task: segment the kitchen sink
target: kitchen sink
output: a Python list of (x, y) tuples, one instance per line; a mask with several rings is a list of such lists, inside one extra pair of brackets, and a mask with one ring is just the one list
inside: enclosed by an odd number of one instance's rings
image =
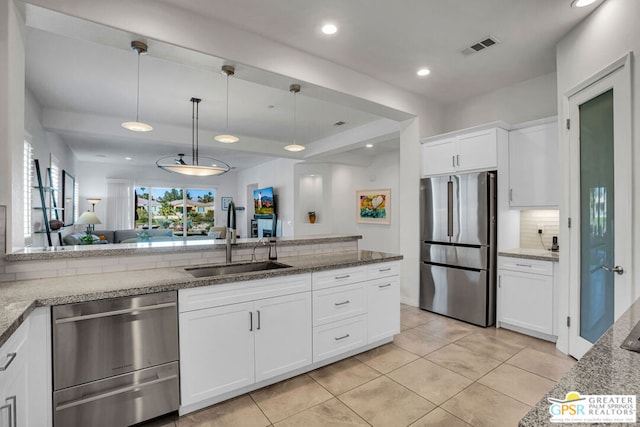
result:
[(277, 269), (289, 268), (292, 266), (272, 261), (265, 261), (261, 262), (257, 262), (209, 266), (186, 268), (184, 269), (193, 276), (198, 278), (203, 277), (208, 277), (250, 272), (263, 271)]

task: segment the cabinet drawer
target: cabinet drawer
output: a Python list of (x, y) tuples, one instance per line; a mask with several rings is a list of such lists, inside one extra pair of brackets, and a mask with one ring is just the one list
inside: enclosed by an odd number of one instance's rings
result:
[(321, 326), (315, 327), (313, 331), (313, 361), (314, 363), (365, 345), (367, 344), (366, 315), (363, 315), (347, 319)]
[(235, 282), (188, 289), (181, 289), (178, 294), (179, 306), (179, 312), (184, 312), (238, 303), (308, 291), (311, 289), (311, 274), (302, 274), (300, 275), (286, 276), (267, 279), (254, 280), (243, 282)]
[(553, 274), (553, 265), (551, 261), (545, 261), (521, 258), (502, 257), (499, 257), (498, 268), (505, 270), (516, 271), (526, 273), (538, 274), (552, 276)]
[(359, 267), (346, 268), (312, 273), (312, 288), (315, 290), (324, 289), (337, 286), (361, 282), (367, 280), (367, 273), (366, 266), (357, 266)]
[(368, 279), (375, 279), (399, 275), (400, 273), (400, 262), (386, 262), (388, 263), (383, 263), (371, 265), (367, 266), (367, 271)]
[(329, 288), (313, 292), (313, 325), (316, 326), (366, 313), (366, 289), (363, 282), (355, 284)]

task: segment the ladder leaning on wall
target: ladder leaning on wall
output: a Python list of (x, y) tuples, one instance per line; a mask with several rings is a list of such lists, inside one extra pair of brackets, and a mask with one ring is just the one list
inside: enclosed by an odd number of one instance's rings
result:
[[(38, 189), (41, 203), (39, 207), (34, 207), (34, 209), (41, 211), (43, 216), (43, 223), (44, 229), (35, 231), (35, 233), (46, 233), (48, 245), (53, 247), (51, 236), (51, 232), (57, 232), (60, 246), (64, 245), (63, 244), (61, 227), (55, 230), (51, 230), (50, 220), (53, 219), (59, 220), (59, 212), (62, 208), (57, 207), (56, 198), (56, 192), (60, 191), (59, 189), (53, 186), (51, 173), (51, 169), (47, 167), (47, 171), (49, 186), (44, 185), (39, 163), (38, 159), (34, 159), (35, 171), (38, 185), (33, 187)], [(51, 202), (49, 206), (47, 203), (46, 193), (49, 192)], [(52, 219), (50, 213), (54, 214)]]

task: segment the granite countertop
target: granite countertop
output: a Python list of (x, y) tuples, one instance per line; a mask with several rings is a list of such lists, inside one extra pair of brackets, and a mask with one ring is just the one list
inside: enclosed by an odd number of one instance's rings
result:
[[(150, 255), (163, 253), (200, 251), (217, 247), (224, 247), (227, 242), (223, 239), (204, 239), (198, 240), (158, 242), (128, 243), (96, 245), (61, 246), (30, 248), (25, 248), (17, 252), (9, 253), (4, 256), (6, 261), (34, 261), (67, 258), (76, 258), (135, 255)], [(276, 242), (281, 246), (306, 245), (320, 243), (334, 243), (350, 241), (361, 239), (360, 235), (336, 235), (330, 235), (278, 237)], [(237, 239), (232, 248), (253, 248), (259, 238), (243, 238)]]
[(513, 249), (500, 251), (498, 253), (499, 256), (505, 256), (519, 258), (538, 260), (546, 261), (559, 262), (559, 252), (552, 252), (549, 250), (540, 249), (518, 248)]
[(195, 278), (185, 271), (185, 267), (176, 267), (120, 272), (71, 276), (0, 283), (0, 345), (4, 344), (9, 337), (19, 326), (34, 308), (40, 306), (50, 306), (78, 302), (175, 290), (179, 289), (282, 276), (391, 261), (402, 260), (402, 255), (360, 250), (323, 254), (279, 258), (278, 262), (292, 266), (287, 268), (211, 277)]
[[(531, 410), (519, 423), (519, 427), (560, 426), (575, 426), (575, 423), (567, 424), (551, 423), (549, 410), (551, 403), (546, 399), (550, 397), (563, 400), (568, 392), (575, 391), (582, 395), (640, 395), (640, 354), (620, 348), (621, 344), (634, 327), (640, 320), (640, 298), (632, 305), (596, 343), (560, 380)], [(627, 426), (632, 424), (590, 424), (588, 425)]]

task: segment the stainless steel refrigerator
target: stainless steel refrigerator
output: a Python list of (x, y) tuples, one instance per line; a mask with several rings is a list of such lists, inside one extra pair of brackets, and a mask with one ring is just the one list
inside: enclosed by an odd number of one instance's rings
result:
[(496, 172), (482, 172), (420, 179), (420, 237), (421, 241), (420, 308), (485, 327), (495, 324), (496, 239)]

